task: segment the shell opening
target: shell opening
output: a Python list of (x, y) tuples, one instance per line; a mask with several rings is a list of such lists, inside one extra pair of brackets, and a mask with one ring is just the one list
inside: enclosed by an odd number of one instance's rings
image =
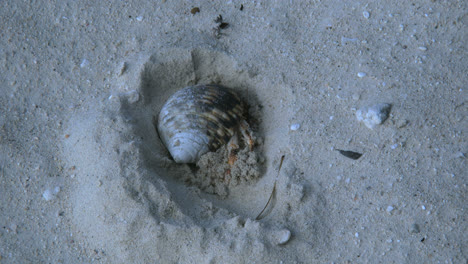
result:
[(209, 151), (208, 146), (208, 139), (202, 135), (192, 133), (182, 132), (176, 134), (171, 138), (171, 142), (168, 145), (168, 149), (176, 163), (196, 163), (201, 156)]

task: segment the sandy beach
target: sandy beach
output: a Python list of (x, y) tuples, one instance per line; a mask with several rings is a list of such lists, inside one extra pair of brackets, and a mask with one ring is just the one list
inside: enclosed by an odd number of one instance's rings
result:
[[(468, 71), (467, 1), (247, 1), (109, 1), (105, 4), (89, 1), (66, 1), (40, 2), (4, 1), (0, 10), (0, 210), (0, 263), (458, 263), (468, 263), (467, 189)], [(234, 166), (226, 165), (229, 149), (207, 154), (196, 164), (176, 164), (158, 134), (158, 116), (168, 98), (182, 88), (200, 84), (224, 85), (236, 92), (248, 108), (246, 120), (253, 134), (255, 147), (238, 150)]]

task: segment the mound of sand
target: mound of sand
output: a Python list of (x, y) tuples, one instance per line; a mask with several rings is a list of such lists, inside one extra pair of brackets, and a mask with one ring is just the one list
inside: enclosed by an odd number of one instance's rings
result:
[[(287, 117), (275, 107), (262, 106), (279, 104), (278, 99), (258, 91), (256, 87), (264, 85), (237, 68), (233, 60), (222, 54), (200, 50), (170, 50), (163, 53), (138, 57), (125, 63), (125, 70), (115, 83), (116, 91), (108, 100), (108, 105), (90, 120), (88, 115), (79, 115), (71, 120), (69, 129), (79, 136), (69, 139), (64, 150), (74, 150), (64, 154), (70, 164), (80, 169), (80, 177), (73, 189), (74, 219), (82, 237), (117, 259), (136, 260), (157, 260), (165, 262), (196, 262), (213, 261), (242, 262), (244, 258), (237, 253), (248, 254), (269, 263), (280, 256), (269, 250), (279, 245), (277, 234), (284, 228), (281, 224), (264, 225), (252, 220), (266, 202), (272, 189), (273, 168), (263, 169), (261, 164), (267, 164), (258, 152), (260, 148), (267, 160), (276, 158), (278, 152), (286, 142), (271, 141), (272, 136), (288, 131), (273, 130), (262, 122), (276, 123)], [(153, 122), (166, 98), (179, 89), (197, 82), (217, 82), (237, 89), (253, 108), (252, 113), (258, 123), (253, 127), (265, 140), (265, 146), (257, 144), (256, 151), (249, 151), (247, 147), (239, 151), (237, 161), (226, 176), (227, 152), (225, 146), (216, 152), (206, 153), (195, 166), (174, 163), (159, 139)], [(189, 247), (179, 248), (181, 238), (191, 241)], [(214, 245), (220, 250), (206, 252), (202, 249)], [(212, 69), (223, 69), (220, 73)], [(270, 221), (274, 223), (273, 215)]]

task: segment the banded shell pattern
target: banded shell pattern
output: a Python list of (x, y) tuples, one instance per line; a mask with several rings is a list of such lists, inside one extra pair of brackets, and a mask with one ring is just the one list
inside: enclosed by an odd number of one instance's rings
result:
[(210, 85), (200, 85), (190, 86), (178, 91), (170, 97), (161, 109), (158, 120), (158, 131), (162, 141), (169, 151), (171, 155), (177, 163), (196, 163), (200, 156), (210, 151), (214, 151), (229, 141), (237, 130), (246, 113), (246, 107), (237, 94), (232, 90), (220, 85), (208, 84)]

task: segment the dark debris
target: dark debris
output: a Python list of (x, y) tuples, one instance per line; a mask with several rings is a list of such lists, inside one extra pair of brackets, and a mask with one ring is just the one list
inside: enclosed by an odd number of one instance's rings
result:
[(230, 23), (224, 22), (222, 15), (218, 15), (218, 17), (213, 21), (218, 24), (213, 30), (214, 34), (214, 35), (216, 38), (220, 38), (223, 34), (222, 34), (221, 30), (226, 28), (230, 25), (228, 24)]
[(360, 159), (359, 158), (364, 154), (356, 152), (352, 151), (336, 149), (338, 151), (344, 156), (354, 160)]
[(195, 14), (200, 12), (200, 8), (199, 7), (195, 7), (191, 9), (191, 14)]

